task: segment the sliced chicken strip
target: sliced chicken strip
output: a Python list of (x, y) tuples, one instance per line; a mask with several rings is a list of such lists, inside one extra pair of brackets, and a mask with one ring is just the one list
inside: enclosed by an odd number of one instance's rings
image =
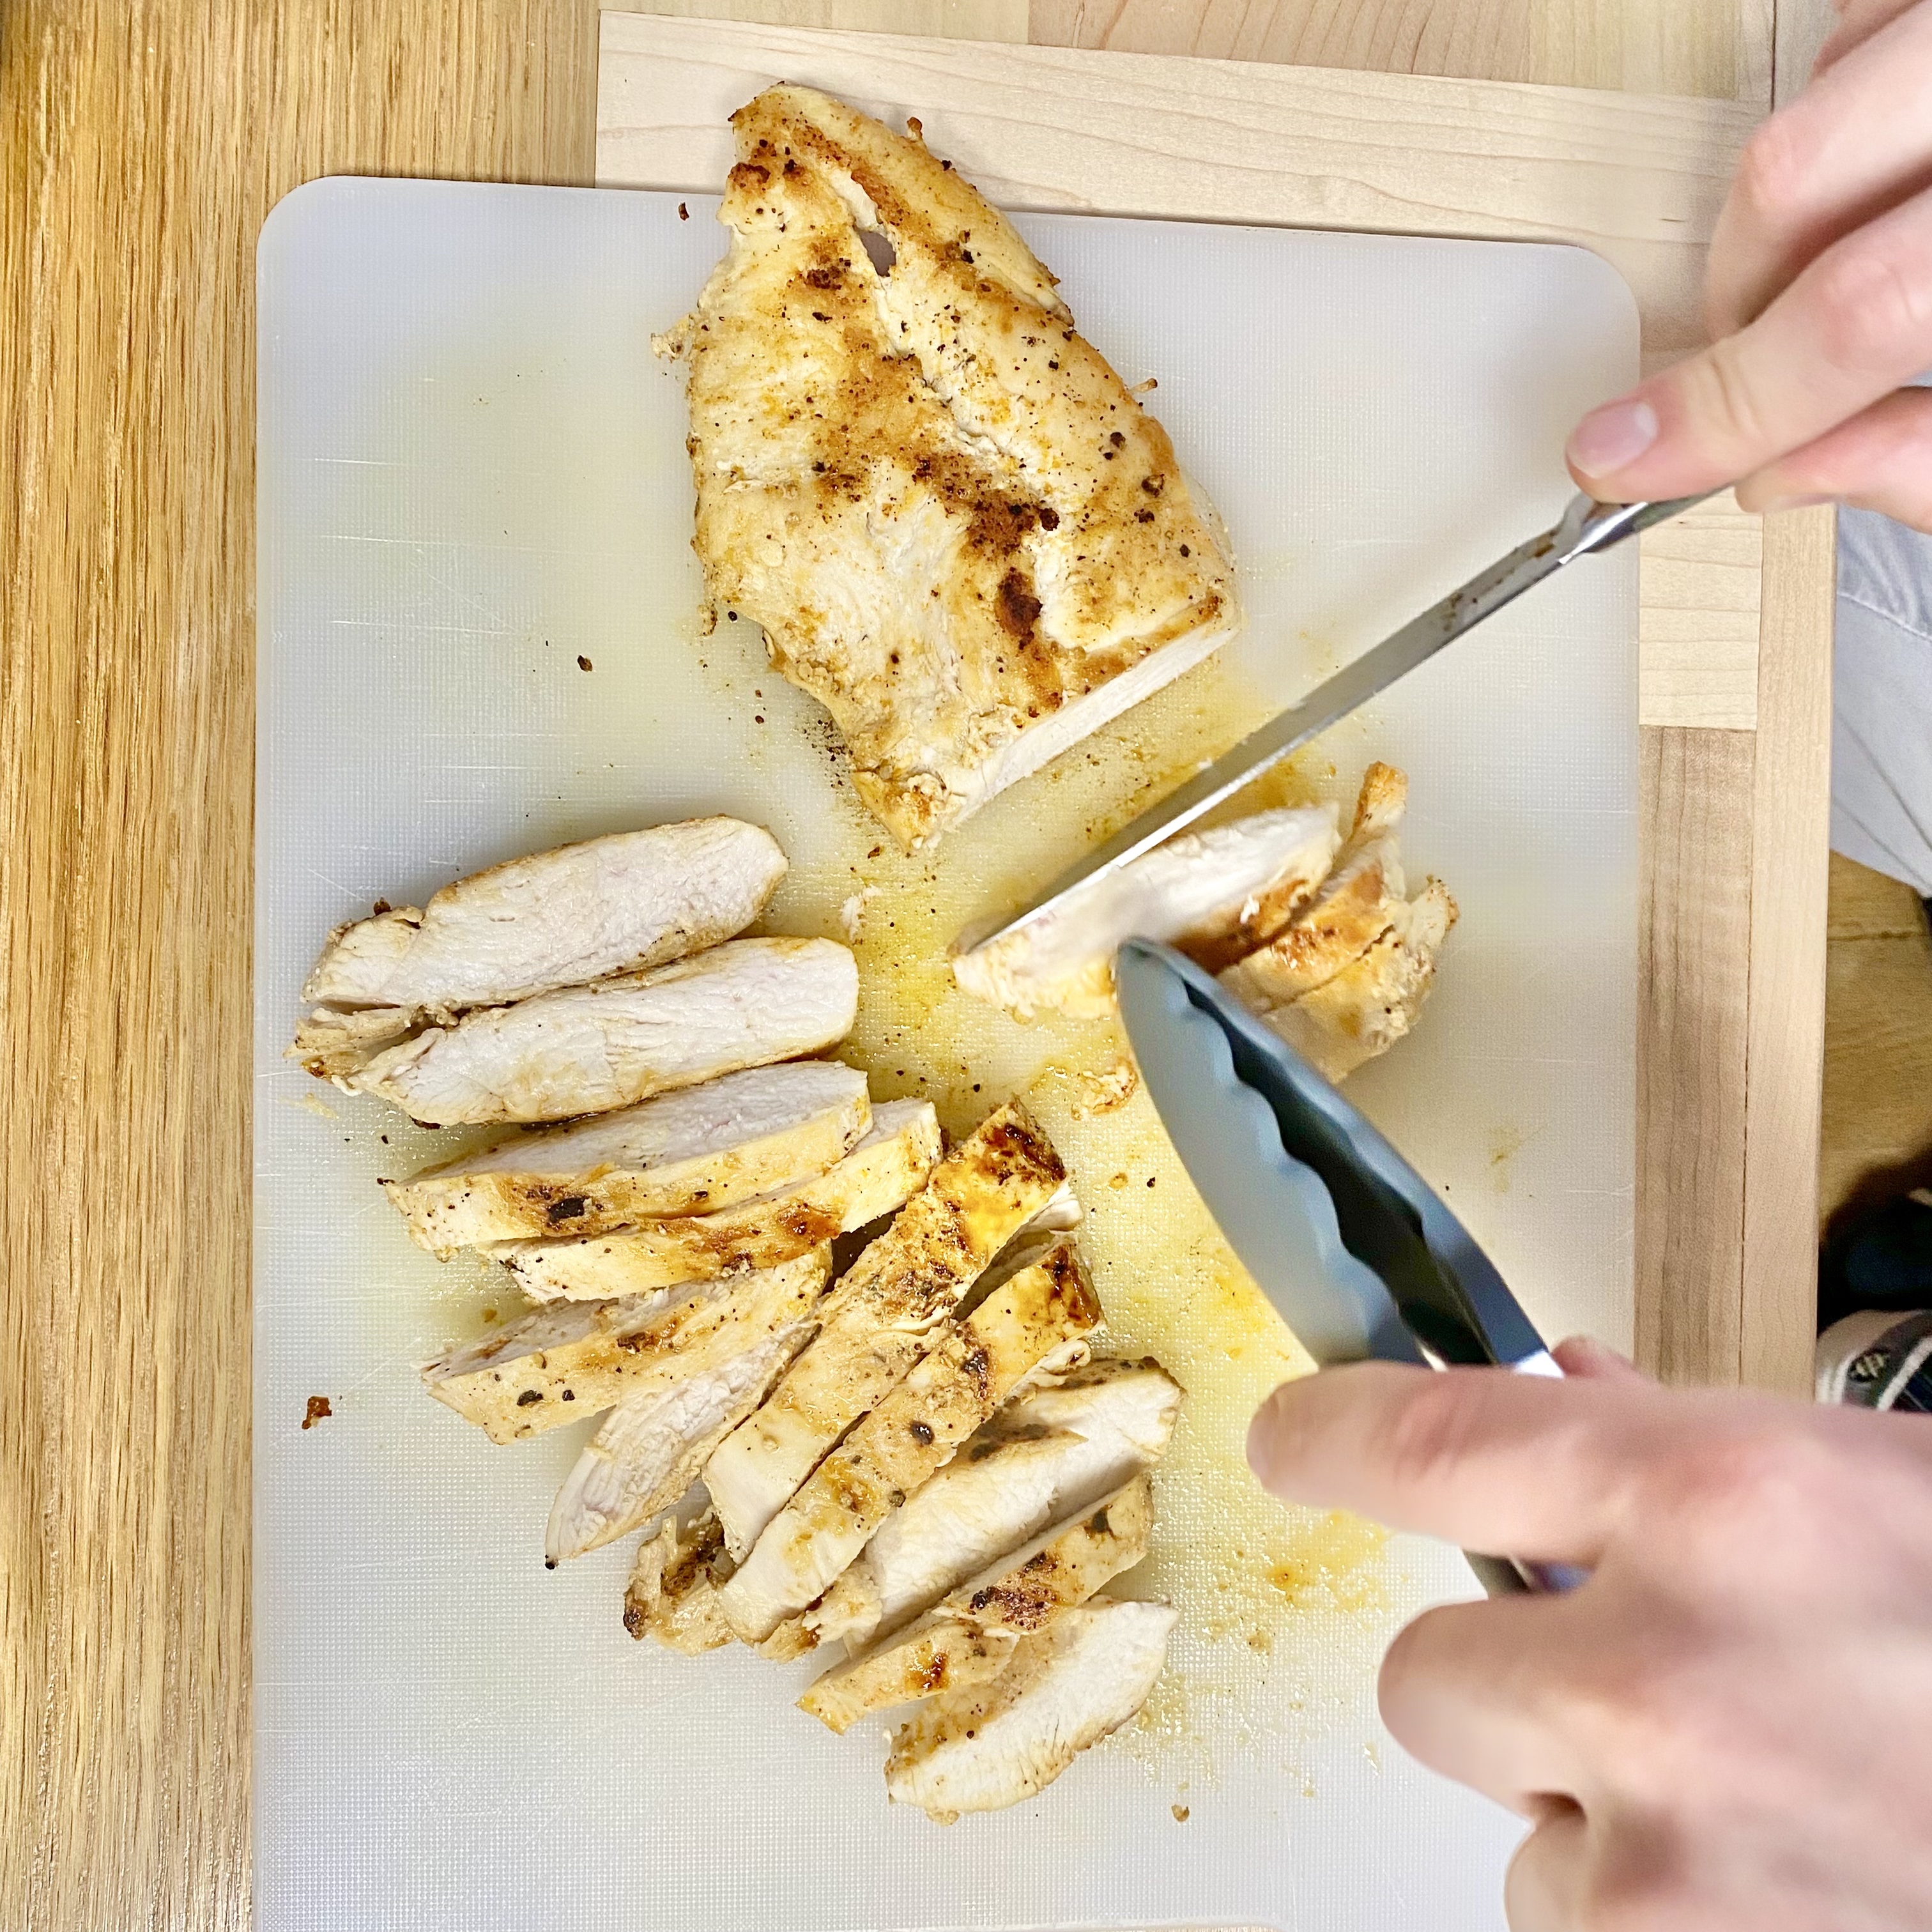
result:
[[(923, 146), (808, 88), (772, 87), (733, 116), (740, 153), (720, 214), (732, 241), (694, 313), (663, 344), (688, 356), (698, 550), (712, 601), (760, 622), (776, 666), (827, 706), (848, 741), (860, 796), (908, 848), (917, 846), (1208, 654), (1239, 625), (1236, 578), (1213, 514), (1188, 484), (1166, 436), (1096, 351), (1076, 333), (1052, 279), (1004, 218)], [(878, 232), (896, 253), (890, 274), (874, 272), (860, 236)]]
[(1432, 982), (1438, 951), (1458, 916), (1455, 901), (1439, 881), (1431, 878), (1414, 901), (1398, 903), (1389, 928), (1363, 956), (1314, 991), (1292, 1004), (1264, 1012), (1261, 1017), (1331, 1081), (1339, 1082), (1366, 1061), (1385, 1052), (1412, 1028)]
[(298, 1022), (294, 1040), (283, 1057), (298, 1063), (310, 1075), (344, 1086), (376, 1054), (410, 1038), (418, 1030), (417, 1016), (410, 1010), (387, 1007), (343, 1011), (320, 1006)]
[(1388, 929), (1407, 890), (1399, 852), (1398, 832), (1406, 803), (1407, 779), (1400, 770), (1380, 762), (1370, 764), (1364, 776), (1351, 833), (1319, 891), (1281, 932), (1221, 972), (1221, 981), (1238, 999), (1256, 1010), (1286, 1004), (1320, 986), (1361, 955)]
[(856, 1560), (801, 1619), (808, 1632), (821, 1642), (842, 1636), (854, 1653), (880, 1634), (890, 1634), (1048, 1525), (1089, 1507), (1166, 1453), (1184, 1399), (1180, 1387), (1155, 1362), (1099, 1360), (1059, 1387), (1016, 1396), (884, 1524)]
[(713, 1213), (830, 1169), (864, 1136), (872, 1118), (865, 1074), (836, 1063), (800, 1061), (741, 1071), (560, 1130), (517, 1135), (404, 1181), (382, 1182), (418, 1245), (445, 1257), (465, 1246), (553, 1235), (592, 1235), (640, 1219)]
[(664, 1388), (734, 1358), (785, 1328), (814, 1316), (831, 1268), (829, 1244), (774, 1269), (626, 1301), (566, 1304), (537, 1310), (482, 1342), (453, 1352), (427, 1365), (421, 1372), (429, 1392), (502, 1444), (592, 1416), (628, 1397)]
[(608, 836), (513, 860), (443, 886), (423, 909), (398, 909), (336, 928), (304, 986), (302, 999), (337, 1008), (394, 1006), (440, 1018), (474, 1006), (502, 1005), (542, 992), (660, 964), (732, 938), (756, 920), (787, 871), (786, 857), (768, 831), (731, 818), (713, 817)]
[(609, 1543), (674, 1506), (692, 1486), (712, 1449), (760, 1403), (779, 1374), (815, 1333), (815, 1324), (806, 1320), (781, 1329), (739, 1354), (663, 1389), (650, 1389), (612, 1408), (560, 1488), (545, 1532), (545, 1558), (548, 1568)]
[(1035, 1795), (1054, 1780), (1081, 1752), (1129, 1720), (1142, 1707), (1162, 1668), (1176, 1612), (1158, 1603), (1099, 1599), (1066, 1611), (1040, 1633), (1020, 1642), (1006, 1668), (991, 1682), (948, 1693), (927, 1704), (896, 1736), (886, 1762), (886, 1789), (892, 1801), (917, 1805), (938, 1822), (950, 1822), (964, 1813), (1000, 1809)]
[(717, 1610), (716, 1573), (726, 1568), (722, 1527), (709, 1510), (682, 1530), (673, 1521), (641, 1543), (626, 1589), (622, 1621), (634, 1640), (649, 1636), (686, 1654), (696, 1654), (730, 1643), (733, 1634)]
[(861, 1716), (992, 1679), (1004, 1670), (1022, 1638), (1043, 1629), (1064, 1610), (1084, 1601), (1146, 1554), (1153, 1517), (1152, 1481), (1144, 1474), (1072, 1522), (1053, 1524), (1036, 1538), (950, 1594), (940, 1605), (874, 1648), (824, 1673), (798, 1701), (800, 1707), (842, 1734)]
[(802, 1057), (836, 1044), (849, 1031), (856, 1012), (857, 982), (854, 956), (842, 944), (820, 939), (769, 938), (732, 940), (670, 965), (532, 998), (512, 1006), (482, 1010), (379, 1054), (343, 1084), (387, 1100), (426, 1125), (546, 1120), (613, 1109), (740, 1070)]
[(1101, 1324), (1100, 1306), (1072, 1243), (1063, 1240), (1043, 1261), (1017, 1274), (968, 1315), (950, 1323), (926, 1354), (830, 1454), (766, 1527), (721, 1594), (721, 1608), (734, 1630), (745, 1642), (761, 1642), (788, 1616), (818, 1598), (908, 1495), (946, 1462), (1044, 1354), (1068, 1340), (1090, 1334)]
[(849, 1154), (824, 1173), (770, 1195), (756, 1196), (716, 1214), (661, 1218), (602, 1235), (576, 1239), (490, 1244), (484, 1251), (506, 1262), (532, 1299), (609, 1299), (632, 1295), (691, 1280), (716, 1278), (744, 1268), (772, 1267), (840, 1234), (855, 1232), (903, 1204), (926, 1180), (940, 1155), (941, 1136), (936, 1113), (929, 1102), (884, 1102), (873, 1111), (871, 1129)]
[(963, 989), (1025, 1020), (1051, 1010), (1082, 1017), (1102, 1016), (1114, 1008), (1113, 957), (1123, 940), (1136, 937), (1171, 943), (1215, 969), (1272, 938), (1312, 896), (1335, 859), (1339, 839), (1333, 806), (1270, 810), (1201, 832), (1184, 833), (1078, 892), (1054, 910), (1000, 940), (955, 952), (952, 969)]
[(942, 1160), (887, 1231), (871, 1244), (842, 1280), (824, 1312), (820, 1334), (789, 1370), (765, 1405), (721, 1445), (706, 1465), (704, 1479), (725, 1527), (728, 1548), (740, 1558), (848, 1428), (896, 1384), (933, 1340), (932, 1334), (1006, 1244), (1057, 1195), (1066, 1178), (1058, 1154), (1023, 1107), (1009, 1102)]

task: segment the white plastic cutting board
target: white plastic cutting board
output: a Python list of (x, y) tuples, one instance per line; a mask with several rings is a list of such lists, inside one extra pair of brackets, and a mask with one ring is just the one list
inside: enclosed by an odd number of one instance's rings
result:
[[(1453, 1553), (1402, 1543), (1365, 1566), (1306, 1523), (1291, 1618), (1263, 1576), (1281, 1517), (1238, 1468), (1239, 1422), (1287, 1358), (1283, 1342), (1228, 1325), (1240, 1297), (1141, 1100), (1102, 1124), (1066, 1097), (1106, 1053), (1105, 1029), (1030, 1034), (946, 996), (937, 953), (958, 908), (1042, 878), (1125, 806), (1556, 514), (1568, 490), (1558, 456), (1568, 424), (1636, 373), (1635, 311), (1614, 274), (1576, 250), (1048, 217), (1022, 220), (1088, 333), (1150, 399), (1232, 532), (1251, 623), (1228, 661), (993, 806), (924, 865), (880, 856), (806, 703), (762, 673), (748, 626), (700, 634), (681, 391), (647, 347), (693, 298), (721, 243), (709, 202), (644, 194), (337, 180), (292, 195), (265, 229), (260, 257), (255, 1621), (256, 1915), (262, 1928), (846, 1932), (876, 1928), (1267, 1924), (1296, 1932), (1493, 1928), (1512, 1821), (1408, 1763), (1374, 1720), (1372, 1670), (1386, 1635), (1424, 1602), (1468, 1588)], [(417, 1253), (372, 1181), (424, 1159), (429, 1138), (284, 1064), (302, 976), (330, 926), (514, 853), (609, 829), (718, 809), (768, 821), (795, 860), (773, 925), (830, 932), (839, 902), (868, 886), (860, 1053), (880, 1095), (933, 1088), (952, 1124), (1022, 1088), (1066, 1137), (1089, 1204), (1097, 1276), (1125, 1346), (1160, 1346), (1190, 1389), (1190, 1419), (1160, 1490), (1164, 1552), (1148, 1574), (1184, 1610), (1173, 1672), (1145, 1724), (1084, 1758), (1039, 1801), (944, 1830), (884, 1803), (878, 1736), (834, 1738), (788, 1706), (785, 1673), (736, 1652), (692, 1661), (629, 1641), (616, 1615), (628, 1546), (545, 1574), (542, 1521), (580, 1432), (499, 1450), (419, 1391), (413, 1364), (515, 1298), (484, 1270)], [(1448, 878), (1465, 909), (1423, 1028), (1351, 1088), (1462, 1213), (1546, 1330), (1630, 1335), (1635, 944), (1635, 555), (1566, 573), (1338, 731), (1312, 782), (1341, 792), (1372, 754), (1412, 774), (1411, 860)]]

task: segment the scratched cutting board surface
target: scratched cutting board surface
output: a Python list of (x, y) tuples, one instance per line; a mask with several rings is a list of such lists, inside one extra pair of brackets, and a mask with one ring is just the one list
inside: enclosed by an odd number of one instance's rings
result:
[[(256, 1915), (262, 1928), (671, 1928), (680, 1932), (854, 1932), (871, 1928), (1273, 1926), (1292, 1932), (1495, 1928), (1512, 1822), (1409, 1764), (1378, 1726), (1372, 1695), (1378, 1648), (1421, 1605), (1470, 1588), (1454, 1553), (1275, 1509), (1239, 1465), (1244, 1417), (1296, 1354), (1220, 1248), (1144, 1100), (1103, 1117), (1081, 1097), (1119, 1052), (1104, 1025), (1021, 1029), (946, 991), (943, 943), (970, 911), (1045, 877), (1094, 835), (1561, 508), (1567, 424), (1636, 373), (1636, 318), (1624, 285), (1588, 254), (1560, 248), (1050, 217), (1021, 220), (1087, 332), (1149, 398), (1232, 533), (1250, 620), (1241, 643), (916, 860), (882, 849), (810, 704), (766, 674), (749, 625), (700, 626), (681, 389), (648, 347), (692, 299), (722, 243), (707, 201), (647, 194), (337, 180), (292, 195), (265, 229), (260, 260), (255, 1617)], [(507, 1280), (416, 1252), (373, 1184), (443, 1144), (283, 1062), (304, 973), (331, 926), (514, 853), (618, 827), (724, 809), (770, 824), (794, 860), (770, 927), (836, 933), (842, 906), (862, 916), (862, 1010), (851, 1049), (881, 1095), (930, 1091), (956, 1132), (1006, 1092), (1024, 1092), (1066, 1150), (1090, 1211), (1087, 1245), (1120, 1346), (1158, 1351), (1190, 1387), (1188, 1416), (1160, 1480), (1156, 1553), (1125, 1588), (1180, 1607), (1171, 1670), (1144, 1718), (1026, 1806), (943, 1828), (884, 1801), (881, 1729), (835, 1738), (788, 1706), (801, 1675), (734, 1652), (692, 1660), (628, 1640), (617, 1617), (629, 1543), (545, 1574), (542, 1523), (582, 1429), (499, 1450), (420, 1391), (415, 1364), (516, 1308)], [(1627, 554), (1564, 574), (1330, 736), (1282, 792), (1345, 796), (1370, 755), (1411, 772), (1411, 867), (1442, 874), (1464, 909), (1421, 1029), (1351, 1088), (1466, 1218), (1546, 1330), (1630, 1338), (1635, 962), (1635, 561)]]

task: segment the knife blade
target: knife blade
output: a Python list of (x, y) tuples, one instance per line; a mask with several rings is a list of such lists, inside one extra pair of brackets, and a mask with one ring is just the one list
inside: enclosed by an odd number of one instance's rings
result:
[(1705, 500), (1704, 496), (1610, 506), (1579, 494), (1552, 528), (1523, 543), (1320, 685), (1300, 702), (1264, 724), (1060, 875), (1027, 906), (973, 938), (975, 946), (990, 944), (1042, 916), (1065, 898), (1132, 862), (1198, 818), (1534, 586), (1582, 556), (1598, 554)]

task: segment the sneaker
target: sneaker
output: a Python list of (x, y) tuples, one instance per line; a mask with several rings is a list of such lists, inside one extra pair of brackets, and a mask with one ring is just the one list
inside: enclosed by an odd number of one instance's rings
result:
[(1865, 1310), (1840, 1318), (1818, 1339), (1814, 1358), (1816, 1396), (1819, 1402), (1932, 1414), (1932, 1310), (1901, 1315), (1895, 1310)]

